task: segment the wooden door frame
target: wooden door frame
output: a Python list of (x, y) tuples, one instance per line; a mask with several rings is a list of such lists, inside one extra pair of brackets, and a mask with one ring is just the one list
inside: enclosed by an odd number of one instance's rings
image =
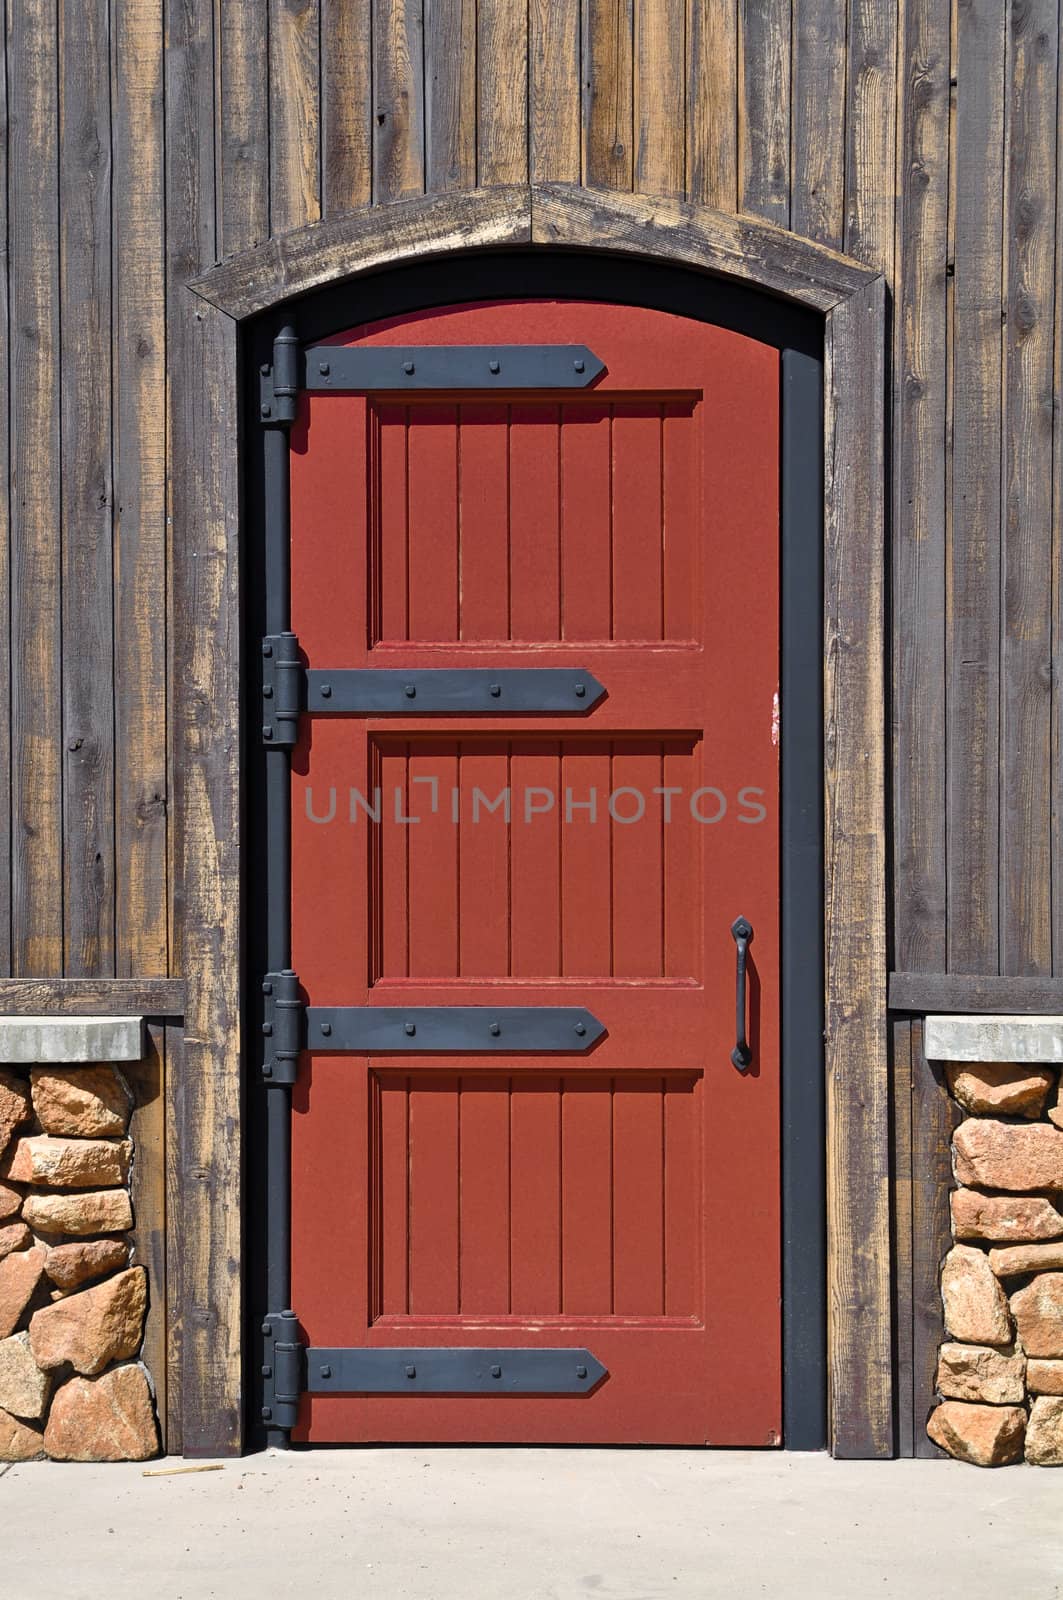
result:
[(886, 1021), (884, 517), (885, 499), (885, 283), (881, 274), (763, 222), (669, 200), (559, 185), (534, 185), (406, 200), (313, 224), (228, 260), (190, 284), (172, 362), (176, 862), (177, 946), (187, 988), (183, 1079), (170, 1090), (176, 1139), (175, 1216), (183, 1243), (179, 1383), (186, 1454), (234, 1453), (243, 1445), (243, 1368), (241, 975), (242, 701), (240, 606), (240, 324), (339, 281), (459, 251), (538, 245), (675, 263), (756, 288), (820, 314), (824, 330), (823, 694), (828, 1358), (831, 1446), (839, 1457), (890, 1456), (894, 1445), (890, 1284), (888, 1074)]

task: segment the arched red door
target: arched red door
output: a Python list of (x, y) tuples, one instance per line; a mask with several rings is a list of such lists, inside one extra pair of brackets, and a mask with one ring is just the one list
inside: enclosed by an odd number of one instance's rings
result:
[[(508, 677), (494, 709), (422, 711), (415, 692), (397, 711), (305, 717), (292, 768), (292, 957), (311, 1006), (482, 1008), (591, 1012), (605, 1030), (590, 1049), (532, 1033), (512, 1055), (461, 1044), (416, 1054), (416, 1034), (384, 1053), (307, 1052), (293, 1100), (292, 1296), (310, 1349), (433, 1350), (488, 1349), (518, 1352), (585, 1349), (607, 1370), (575, 1390), (511, 1381), (509, 1357), (471, 1384), (423, 1388), (415, 1370), (407, 1392), (308, 1394), (295, 1437), (319, 1440), (772, 1444), (780, 1439), (778, 800), (779, 355), (775, 349), (733, 332), (659, 311), (595, 303), (539, 300), (454, 306), (354, 329), (332, 343), (370, 347), (585, 345), (605, 366), (587, 389), (305, 395), (292, 439), (292, 623), (312, 671), (576, 669), (585, 703), (558, 710), (513, 705)], [(753, 925), (748, 967), (749, 1071), (735, 1070), (738, 917)]]

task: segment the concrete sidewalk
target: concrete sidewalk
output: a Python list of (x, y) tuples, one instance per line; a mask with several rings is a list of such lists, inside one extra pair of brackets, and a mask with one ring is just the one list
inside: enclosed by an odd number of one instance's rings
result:
[(254, 1456), (205, 1473), (144, 1478), (141, 1466), (14, 1465), (0, 1479), (0, 1592), (5, 1600), (33, 1600), (42, 1594), (77, 1600), (289, 1600), (644, 1600), (770, 1596), (796, 1600), (861, 1600), (867, 1597), (1053, 1600), (1063, 1595), (1063, 1473), (1025, 1468), (983, 1471), (949, 1462), (840, 1463), (818, 1456), (722, 1451), (368, 1448)]

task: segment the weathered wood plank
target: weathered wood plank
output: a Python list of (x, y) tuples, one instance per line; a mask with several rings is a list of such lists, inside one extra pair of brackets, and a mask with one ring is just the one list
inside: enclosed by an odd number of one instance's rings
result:
[(120, 270), (116, 273), (112, 357), (115, 374), (114, 661), (115, 813), (115, 972), (122, 977), (168, 971), (167, 662), (166, 623), (165, 303), (162, 90), (162, 0), (114, 0), (115, 51), (123, 66), (113, 82), (114, 191), (112, 231)]
[(884, 284), (881, 277), (830, 313), (825, 344), (826, 452), (824, 549), (825, 627), (825, 831), (827, 1110), (829, 1357), (833, 1450), (841, 1457), (889, 1456), (893, 1448), (890, 1253), (889, 1119), (886, 1026), (883, 615)]
[(731, 213), (739, 209), (738, 161), (738, 0), (691, 0), (689, 11), (687, 114), (687, 199)]
[(923, 1052), (921, 1023), (912, 1021), (912, 1209), (913, 1424), (913, 1447), (916, 1457), (933, 1457), (941, 1454), (926, 1436), (925, 1423), (932, 1408), (938, 1349), (943, 1336), (943, 1318), (940, 1291), (940, 1265), (952, 1241), (949, 1196), (951, 1185), (950, 1135), (959, 1120), (958, 1109), (949, 1097), (941, 1066), (928, 1063)]
[(1009, 8), (1008, 86), (1008, 146), (1004, 233), (1007, 240), (1002, 574), (1003, 592), (1000, 860), (1000, 971), (1039, 975), (1052, 971), (1051, 822), (1053, 803), (1059, 804), (1059, 763), (1052, 750), (1052, 597), (1054, 574), (1051, 557), (1054, 396), (1053, 391), (1055, 204), (1058, 119), (1056, 99), (1059, 26), (1057, 0), (1026, 0)]
[(217, 0), (218, 55), (216, 65), (219, 128), (217, 154), (217, 206), (218, 254), (225, 256), (254, 246), (269, 236), (270, 227), (270, 160), (269, 7), (263, 4), (247, 5), (244, 0)]
[(186, 1043), (181, 1074), (170, 1085), (179, 1200), (171, 1231), (182, 1249), (180, 1320), (182, 1435), (186, 1454), (238, 1453), (243, 1438), (241, 1230), (240, 1201), (242, 1171), (239, 846), (240, 689), (237, 435), (236, 325), (191, 295), (186, 282), (214, 259), (212, 30), (210, 14), (194, 0), (186, 0), (170, 12), (166, 73), (166, 156), (169, 385), (168, 402), (173, 560), (175, 872), (181, 914), (176, 920), (175, 961), (186, 977)]
[(842, 5), (817, 3), (794, 6), (792, 82), (792, 165), (790, 191), (790, 226), (798, 233), (841, 250), (844, 241), (846, 130), (846, 10)]
[(147, 1028), (147, 1055), (143, 1061), (123, 1066), (121, 1070), (133, 1093), (134, 1104), (129, 1128), (136, 1154), (131, 1177), (135, 1233), (135, 1260), (146, 1267), (149, 1291), (142, 1357), (154, 1383), (157, 1408), (164, 1448), (170, 1448), (168, 1421), (165, 1146), (164, 1026), (157, 1025)]
[(112, 556), (111, 181), (110, 37), (107, 0), (60, 0), (60, 215), (61, 517), (59, 530), (63, 641), (76, 641), (76, 651), (63, 651), (63, 871), (64, 971), (72, 976), (114, 973), (114, 782)]
[(490, 4), (477, 6), (477, 81), (478, 128), (477, 149), (478, 182), (483, 186), (527, 183), (529, 174), (528, 139), (528, 59), (529, 29), (527, 0), (491, 0)]
[(183, 1452), (183, 1309), (186, 1303), (183, 1246), (180, 1229), (184, 1200), (180, 1159), (179, 1087), (183, 1080), (184, 1050), (183, 1024), (168, 1022), (163, 1033), (164, 1139), (165, 1268), (167, 1297), (166, 1342), (165, 1359), (167, 1377), (167, 1449), (172, 1455)]
[(344, 215), (298, 231), (199, 275), (191, 285), (197, 294), (235, 318), (243, 318), (287, 298), (323, 286), (354, 273), (376, 269), (415, 256), (442, 255), (454, 250), (527, 242), (531, 235), (529, 189), (501, 187), (443, 196), (418, 197), (374, 211)]
[(892, 1208), (892, 1259), (894, 1286), (895, 1438), (897, 1455), (905, 1459), (914, 1456), (913, 1383), (912, 1148), (912, 1074), (910, 1021), (905, 1018), (891, 1021), (891, 1034)]
[(948, 246), (950, 83), (950, 17), (936, 0), (910, 0), (905, 9), (900, 68), (901, 116), (898, 155), (898, 281), (894, 304), (893, 660), (894, 958), (907, 971), (943, 972), (946, 966), (945, 773), (945, 613), (947, 454), (951, 447), (947, 428), (948, 318), (947, 266)]
[(584, 0), (582, 30), (583, 132), (583, 182), (606, 189), (630, 190), (633, 184), (634, 160), (633, 89), (633, 0)]
[(319, 31), (319, 0), (269, 0), (269, 131), (270, 233), (283, 233), (315, 221), (321, 214), (320, 176)]
[(850, 0), (846, 60), (845, 253), (882, 271), (892, 284), (894, 263), (897, 100), (897, 7), (893, 0)]
[(14, 759), (12, 779), (12, 970), (19, 975), (57, 974), (63, 970), (61, 555), (56, 533), (61, 517), (60, 475), (58, 157), (58, 14), (32, 0), (13, 0), (8, 13), (10, 144), (11, 172), (19, 175), (9, 186), (11, 416), (18, 423), (11, 431), (11, 737)]
[(954, 72), (957, 77), (954, 146), (955, 265), (951, 376), (953, 469), (949, 516), (949, 605), (947, 621), (947, 806), (948, 967), (955, 970), (998, 972), (999, 680), (1001, 489), (1001, 321), (1005, 12), (990, 0), (971, 0), (958, 10)]
[(683, 196), (686, 189), (687, 51), (686, 20), (673, 0), (640, 0), (635, 11), (634, 61), (633, 76), (635, 153), (634, 160), (634, 189), (649, 194)]
[(377, 203), (423, 192), (425, 186), (423, 0), (372, 0), (373, 82), (373, 198)]
[(326, 216), (370, 203), (372, 191), (372, 153), (371, 6), (364, 0), (321, 0), (321, 30), (322, 214)]
[(895, 1011), (926, 1012), (1008, 1014), (1058, 1013), (1063, 1011), (1063, 978), (1010, 977), (969, 975), (957, 973), (929, 974), (914, 972), (893, 972), (889, 980), (889, 1006)]
[(580, 7), (580, 0), (529, 0), (529, 168), (532, 181), (579, 182), (581, 168)]
[[(12, 492), (10, 434), (11, 376), (10, 265), (6, 258), (0, 276), (0, 482), (5, 487), (0, 496), (0, 615), (12, 622), (10, 574), (12, 517), (11, 510)], [(13, 858), (15, 841), (11, 830), (13, 753), (11, 739), (12, 678), (10, 648), (0, 649), (0, 839)], [(0, 872), (0, 974), (12, 972), (12, 860), (4, 860)], [(10, 131), (0, 143), (0, 238), (9, 239)], [(0, 29), (0, 126), (9, 129), (8, 78), (9, 35), (7, 27)]]
[(740, 31), (738, 73), (739, 163), (739, 209), (765, 218), (784, 228), (789, 225), (791, 162), (791, 0), (740, 0)]
[[(1056, 173), (1056, 246), (1053, 264), (1054, 283), (1053, 394), (1063, 393), (1063, 150), (1057, 150)], [(1063, 805), (1052, 806), (1051, 827), (1052, 921), (1053, 974), (1063, 978)], [(1063, 407), (1055, 407), (1054, 423), (1052, 528), (1049, 537), (1053, 573), (1063, 572)], [(1054, 672), (1052, 688), (1052, 750), (1057, 772), (1063, 757), (1063, 690), (1058, 673)], [(1053, 583), (1052, 645), (1054, 661), (1063, 649), (1063, 583)], [(1057, 62), (1057, 116), (1063, 107), (1063, 50), (1059, 50)]]
[(625, 252), (644, 257), (685, 262), (762, 286), (783, 297), (825, 312), (875, 279), (876, 274), (823, 247), (756, 219), (709, 212), (683, 202), (561, 185), (536, 185), (532, 191), (534, 235), (537, 241)]
[(476, 187), (477, 153), (477, 8), (475, 0), (428, 0), (425, 10), (425, 60), (429, 64), (425, 79), (425, 187), (430, 193), (469, 189)]
[(183, 1015), (185, 1003), (185, 986), (182, 978), (80, 978), (60, 979), (0, 978), (0, 1015), (45, 1015), (51, 1012), (109, 1016), (142, 1015), (156, 1017)]

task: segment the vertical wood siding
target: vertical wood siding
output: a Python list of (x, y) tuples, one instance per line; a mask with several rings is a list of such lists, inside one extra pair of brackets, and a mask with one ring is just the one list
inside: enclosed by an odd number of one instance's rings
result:
[[(9, 870), (0, 871), (0, 970), (18, 976), (150, 976), (180, 969), (185, 912), (173, 907), (175, 806), (187, 835), (217, 841), (214, 871), (235, 875), (235, 818), (213, 816), (198, 773), (173, 772), (173, 719), (212, 717), (236, 689), (201, 650), (182, 684), (172, 678), (173, 634), (213, 615), (236, 627), (235, 483), (212, 484), (204, 501), (184, 472), (188, 441), (211, 423), (189, 412), (183, 376), (211, 350), (234, 350), (231, 328), (183, 286), (219, 259), (319, 218), (409, 195), (548, 180), (674, 196), (759, 216), (880, 268), (890, 288), (892, 799), (892, 966), (906, 971), (1063, 976), (1063, 693), (1060, 688), (1063, 536), (1063, 247), (1058, 0), (433, 0), (8, 0), (0, 100), (6, 182), (1, 186), (0, 445), (0, 591), (9, 623), (0, 668), (0, 837), (10, 839)], [(925, 1176), (915, 1160), (942, 1121), (914, 1038), (898, 1041), (911, 1188), (897, 1203), (916, 1216)], [(188, 1226), (189, 1260), (224, 1275), (239, 1257)], [(180, 1094), (209, 1098), (214, 1091), (195, 1038), (186, 1049)], [(186, 1175), (170, 1173), (172, 1207), (209, 1169), (210, 1152), (185, 1151)], [(193, 589), (174, 592), (174, 547), (197, 553)], [(219, 997), (213, 1019), (238, 1048), (231, 994)], [(211, 1418), (209, 1393), (194, 1400), (222, 1443), (233, 1419)], [(909, 1328), (906, 1361), (918, 1385), (921, 1347)], [(206, 1306), (192, 1336), (205, 1348), (215, 1336)], [(206, 879), (190, 889), (202, 909), (212, 890)], [(228, 502), (226, 517), (203, 516), (201, 506)]]

